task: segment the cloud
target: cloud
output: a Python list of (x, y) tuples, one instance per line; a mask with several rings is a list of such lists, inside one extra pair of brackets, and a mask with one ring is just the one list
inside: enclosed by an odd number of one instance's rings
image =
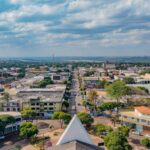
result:
[[(148, 0), (93, 0), (57, 0), (53, 1), (41, 0), (2, 0), (2, 3), (0, 7), (0, 43), (4, 45), (9, 49), (9, 47), (13, 47), (17, 49), (17, 51), (22, 51), (25, 49), (30, 49), (30, 53), (33, 49), (33, 51), (38, 50), (39, 53), (51, 46), (59, 50), (62, 54), (67, 53), (76, 53), (68, 49), (72, 49), (76, 51), (81, 51), (87, 49), (88, 53), (91, 47), (95, 53), (99, 51), (103, 51), (103, 49), (109, 49), (115, 52), (112, 48), (121, 49), (129, 49), (136, 51), (130, 48), (136, 47), (137, 50), (142, 47), (147, 50), (150, 45), (150, 4)], [(1, 54), (3, 49), (0, 49)]]

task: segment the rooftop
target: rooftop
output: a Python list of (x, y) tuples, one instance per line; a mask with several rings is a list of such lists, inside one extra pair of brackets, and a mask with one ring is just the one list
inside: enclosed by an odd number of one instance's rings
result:
[(15, 117), (16, 116), (21, 116), (21, 113), (19, 112), (0, 112), (0, 115), (10, 115)]
[(141, 106), (139, 107), (135, 107), (136, 110), (141, 113), (144, 114), (150, 115), (150, 107)]
[(102, 148), (97, 147), (99, 146), (89, 144), (79, 141), (75, 140), (75, 141), (70, 142), (60, 145), (52, 147), (51, 150), (102, 150)]
[(136, 118), (148, 120), (150, 120), (150, 117), (146, 116), (139, 116), (136, 112), (132, 111), (127, 111), (125, 112), (121, 112), (121, 113), (122, 116), (126, 116)]

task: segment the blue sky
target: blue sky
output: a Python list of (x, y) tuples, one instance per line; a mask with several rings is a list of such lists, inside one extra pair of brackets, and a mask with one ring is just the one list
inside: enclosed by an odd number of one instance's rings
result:
[(39, 56), (51, 56), (53, 53), (56, 56), (146, 56), (150, 55), (150, 0), (0, 0), (0, 57)]

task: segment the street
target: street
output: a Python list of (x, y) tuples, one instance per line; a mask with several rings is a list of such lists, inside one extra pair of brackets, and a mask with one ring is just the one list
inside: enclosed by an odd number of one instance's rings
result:
[(81, 105), (82, 101), (82, 98), (80, 94), (79, 87), (78, 79), (77, 75), (77, 71), (74, 71), (73, 74), (71, 89), (70, 90), (71, 94), (69, 102), (69, 111), (71, 115), (73, 115), (77, 113), (77, 112), (81, 112), (83, 110), (83, 106)]

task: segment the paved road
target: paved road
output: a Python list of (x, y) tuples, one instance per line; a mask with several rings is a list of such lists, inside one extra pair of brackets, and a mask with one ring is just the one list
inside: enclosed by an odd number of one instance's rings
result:
[(80, 105), (78, 104), (80, 104), (82, 99), (80, 94), (79, 91), (79, 85), (77, 76), (77, 72), (75, 71), (74, 70), (73, 75), (72, 83), (70, 91), (71, 92), (70, 101), (69, 100), (70, 104), (69, 111), (71, 115), (73, 115), (77, 113), (77, 112), (81, 112), (83, 107)]

